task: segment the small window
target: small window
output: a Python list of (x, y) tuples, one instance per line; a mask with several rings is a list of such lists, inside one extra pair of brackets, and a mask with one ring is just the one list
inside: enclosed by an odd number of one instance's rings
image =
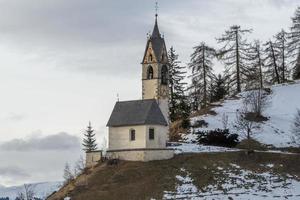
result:
[(149, 131), (149, 140), (154, 140), (154, 128), (150, 128)]
[(151, 53), (149, 56), (149, 61), (151, 61), (152, 63), (153, 57)]
[(153, 79), (153, 70), (152, 66), (148, 66), (147, 73), (147, 79)]
[(135, 131), (136, 130), (132, 129), (130, 131), (130, 139), (131, 141), (135, 141)]

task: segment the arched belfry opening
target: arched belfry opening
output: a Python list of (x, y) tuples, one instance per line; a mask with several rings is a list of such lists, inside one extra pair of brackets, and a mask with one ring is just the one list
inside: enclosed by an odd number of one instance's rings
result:
[(147, 73), (147, 79), (153, 79), (153, 68), (150, 64), (150, 66), (148, 66)]
[(161, 71), (161, 83), (165, 85), (169, 84), (168, 83), (168, 69), (166, 65), (163, 65)]

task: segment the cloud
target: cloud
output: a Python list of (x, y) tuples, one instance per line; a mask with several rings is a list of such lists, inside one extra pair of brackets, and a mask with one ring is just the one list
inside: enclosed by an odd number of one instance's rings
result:
[(0, 177), (4, 177), (5, 178), (9, 177), (11, 179), (20, 179), (29, 178), (30, 176), (29, 174), (22, 169), (18, 168), (20, 167), (14, 167), (10, 166), (8, 167), (0, 167)]
[(6, 151), (34, 151), (39, 150), (37, 151), (54, 150), (59, 150), (57, 151), (65, 150), (80, 149), (80, 141), (78, 137), (69, 134), (64, 132), (63, 132), (53, 135), (45, 136), (43, 137), (35, 134), (26, 139), (14, 139), (0, 144), (0, 149)]
[(10, 113), (7, 118), (8, 120), (15, 121), (21, 121), (25, 119), (26, 119), (26, 115), (25, 114), (15, 113)]

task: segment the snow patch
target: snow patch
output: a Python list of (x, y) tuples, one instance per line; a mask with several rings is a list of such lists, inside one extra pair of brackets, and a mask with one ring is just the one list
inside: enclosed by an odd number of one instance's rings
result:
[(239, 151), (238, 149), (228, 148), (215, 146), (211, 146), (201, 145), (194, 143), (177, 143), (173, 142), (169, 148), (171, 148), (175, 149), (175, 154), (190, 153), (210, 152), (226, 152), (235, 151)]
[[(254, 131), (254, 137), (260, 142), (267, 144), (273, 145), (277, 147), (282, 147), (295, 146), (293, 139), (293, 135), (291, 132), (291, 128), (297, 108), (300, 109), (300, 83), (298, 82), (294, 84), (285, 84), (275, 85), (271, 87), (272, 91), (270, 98), (270, 105), (265, 109), (264, 115), (270, 119), (264, 122), (260, 123), (260, 129)], [(236, 113), (238, 109), (242, 108), (242, 101), (244, 93), (239, 94), (240, 99), (235, 99), (225, 100), (221, 106), (213, 108), (217, 115), (208, 115), (198, 116), (191, 119), (191, 124), (198, 120), (204, 120), (208, 123), (208, 127), (199, 128), (195, 128), (194, 131), (200, 131), (212, 130), (218, 128), (223, 128), (222, 118), (224, 114), (228, 116), (228, 127), (232, 133), (237, 133), (234, 127), (234, 123), (236, 119)], [(192, 142), (196, 140), (196, 135), (191, 133), (183, 137), (186, 142)], [(241, 139), (245, 136), (241, 135)]]

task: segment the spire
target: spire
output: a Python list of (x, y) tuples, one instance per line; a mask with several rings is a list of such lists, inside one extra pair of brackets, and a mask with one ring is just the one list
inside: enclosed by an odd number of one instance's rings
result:
[(155, 9), (156, 13), (155, 11), (156, 15), (155, 13), (155, 23), (154, 28), (152, 34), (152, 38), (159, 38), (161, 37), (158, 27), (157, 19), (158, 17), (158, 2), (156, 2)]

